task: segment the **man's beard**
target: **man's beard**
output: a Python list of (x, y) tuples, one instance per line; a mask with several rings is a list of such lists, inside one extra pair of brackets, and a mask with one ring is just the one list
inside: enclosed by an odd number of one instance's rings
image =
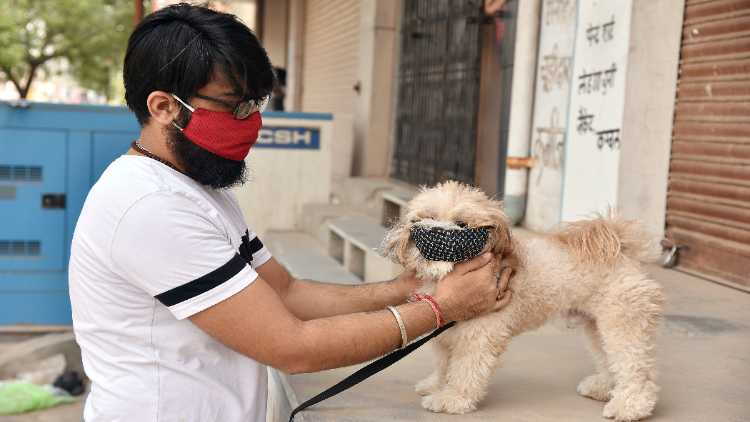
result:
[(175, 155), (185, 174), (201, 184), (216, 189), (228, 188), (242, 184), (246, 181), (246, 165), (244, 160), (240, 161), (230, 160), (219, 156), (195, 144), (180, 131), (173, 127), (167, 128), (168, 143), (169, 147)]

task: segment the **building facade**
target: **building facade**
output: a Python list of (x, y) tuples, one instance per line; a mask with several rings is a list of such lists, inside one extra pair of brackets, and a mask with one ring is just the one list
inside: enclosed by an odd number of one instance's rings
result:
[(565, 222), (616, 208), (625, 217), (641, 219), (655, 237), (666, 237), (677, 250), (677, 268), (745, 288), (750, 286), (745, 273), (750, 264), (750, 156), (746, 149), (750, 131), (748, 106), (750, 79), (750, 3), (739, 0), (664, 0), (592, 1), (558, 0), (455, 1), (443, 0), (290, 0), (262, 2), (261, 35), (274, 60), (287, 70), (286, 109), (351, 114), (354, 124), (354, 149), (350, 176), (393, 178), (416, 186), (453, 178), (475, 184), (492, 194), (503, 197), (512, 220), (534, 230), (546, 230)]

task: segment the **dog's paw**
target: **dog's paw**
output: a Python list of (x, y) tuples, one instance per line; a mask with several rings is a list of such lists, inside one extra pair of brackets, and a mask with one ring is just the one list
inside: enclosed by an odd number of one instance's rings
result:
[(613, 385), (611, 379), (607, 375), (601, 374), (595, 374), (585, 378), (578, 384), (577, 391), (580, 395), (600, 401), (609, 401), (611, 392)]
[(422, 402), (422, 407), (433, 412), (441, 413), (462, 414), (468, 413), (476, 410), (476, 401), (463, 397), (457, 393), (452, 391), (441, 390), (433, 394), (423, 397)]
[(623, 390), (613, 392), (611, 400), (605, 406), (603, 412), (603, 417), (613, 419), (619, 422), (628, 422), (640, 420), (651, 415), (656, 404), (658, 387), (650, 381), (647, 385), (637, 388), (627, 388)]
[(438, 391), (440, 387), (436, 376), (432, 375), (419, 382), (415, 385), (415, 391), (418, 395), (422, 396), (426, 396), (434, 393)]

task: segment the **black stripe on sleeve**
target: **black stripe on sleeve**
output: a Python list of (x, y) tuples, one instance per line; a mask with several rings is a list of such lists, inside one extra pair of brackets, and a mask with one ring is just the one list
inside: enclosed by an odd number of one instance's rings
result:
[(249, 248), (251, 255), (255, 254), (256, 253), (262, 249), (264, 245), (263, 244), (257, 236), (250, 241)]
[(235, 256), (226, 263), (217, 269), (199, 278), (154, 296), (154, 297), (167, 307), (172, 306), (197, 296), (210, 290), (229, 280), (240, 272), (248, 263), (239, 255), (235, 253)]
[(248, 263), (252, 263), (253, 255), (262, 249), (264, 245), (256, 235), (251, 241), (249, 238), (249, 231), (245, 231), (247, 232), (242, 236), (241, 245), (239, 249), (240, 254)]

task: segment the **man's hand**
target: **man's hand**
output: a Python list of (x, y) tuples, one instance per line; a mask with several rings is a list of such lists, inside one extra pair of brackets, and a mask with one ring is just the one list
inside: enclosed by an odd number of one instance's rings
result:
[(486, 253), (469, 261), (456, 264), (453, 271), (439, 282), (435, 294), (435, 298), (440, 305), (447, 321), (461, 321), (470, 319), (492, 310), (498, 310), (505, 306), (510, 300), (510, 294), (507, 290), (512, 271), (509, 267), (498, 273), (497, 266), (492, 253)]
[(413, 270), (407, 270), (409, 271), (404, 271), (392, 281), (405, 300), (415, 291), (422, 287), (423, 283), (421, 280), (416, 277), (416, 272)]

